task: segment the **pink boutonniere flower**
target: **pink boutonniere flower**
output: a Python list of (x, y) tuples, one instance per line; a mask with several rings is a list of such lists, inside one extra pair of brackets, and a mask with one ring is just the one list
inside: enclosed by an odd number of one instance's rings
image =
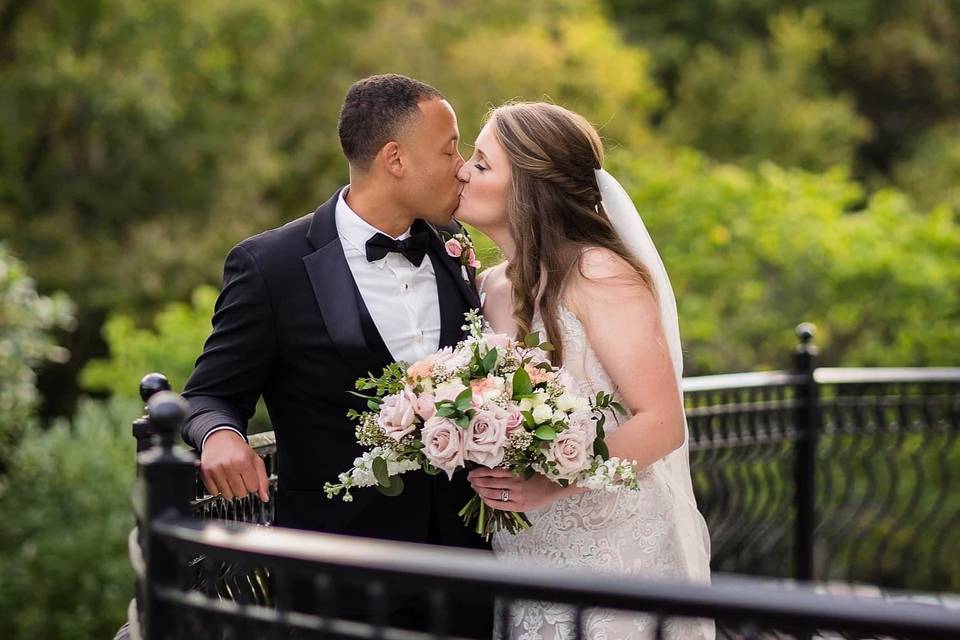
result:
[(475, 249), (471, 240), (465, 233), (458, 233), (456, 234), (444, 234), (444, 246), (448, 255), (458, 260), (461, 265), (476, 269), (481, 266), (481, 262), (477, 259)]

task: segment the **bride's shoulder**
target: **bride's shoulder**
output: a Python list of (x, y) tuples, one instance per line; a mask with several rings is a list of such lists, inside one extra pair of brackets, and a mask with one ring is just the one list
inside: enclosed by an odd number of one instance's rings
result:
[(629, 262), (612, 249), (599, 246), (589, 246), (581, 250), (578, 261), (580, 275), (589, 278), (624, 275), (635, 273)]
[(479, 288), (486, 292), (495, 291), (501, 289), (509, 284), (506, 274), (507, 262), (505, 261), (485, 270), (479, 274), (478, 279)]
[(581, 251), (577, 262), (570, 274), (564, 288), (565, 303), (572, 309), (578, 309), (586, 305), (592, 306), (599, 301), (614, 301), (636, 296), (645, 297), (650, 296), (650, 290), (643, 277), (633, 264), (612, 249), (598, 246), (590, 246)]

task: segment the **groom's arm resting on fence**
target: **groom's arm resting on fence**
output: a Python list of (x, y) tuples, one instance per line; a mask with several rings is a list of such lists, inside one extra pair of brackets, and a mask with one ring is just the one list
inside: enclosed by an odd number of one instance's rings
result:
[(252, 417), (274, 362), (276, 351), (276, 335), (270, 293), (255, 257), (245, 241), (232, 249), (225, 262), (223, 288), (216, 304), (212, 322), (213, 330), (184, 389), (184, 396), (191, 404), (191, 413), (182, 430), (183, 441), (201, 451), (201, 477), (211, 494), (221, 493), (228, 498), (243, 496), (250, 492), (257, 492), (266, 500), (268, 486), (263, 462), (245, 441), (247, 422)]
[(269, 481), (263, 461), (247, 442), (233, 429), (223, 429), (215, 432), (208, 437), (201, 453), (201, 477), (208, 491), (213, 495), (221, 494), (228, 499), (245, 496), (249, 493), (257, 493), (264, 502), (269, 501)]

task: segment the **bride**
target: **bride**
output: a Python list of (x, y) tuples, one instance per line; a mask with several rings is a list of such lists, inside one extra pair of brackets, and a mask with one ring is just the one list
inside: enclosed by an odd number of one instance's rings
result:
[[(586, 396), (609, 390), (629, 410), (628, 417), (608, 416), (605, 431), (610, 455), (635, 461), (641, 486), (640, 491), (592, 492), (575, 487), (563, 488), (538, 475), (526, 481), (503, 470), (477, 469), (470, 473), (470, 483), (490, 508), (525, 512), (533, 526), (517, 534), (497, 533), (492, 548), (500, 557), (571, 567), (592, 567), (649, 577), (709, 583), (709, 538), (704, 520), (696, 507), (689, 471), (686, 424), (680, 389), (682, 362), (675, 298), (662, 262), (632, 202), (617, 181), (602, 169), (603, 149), (598, 133), (583, 117), (564, 108), (547, 103), (515, 103), (493, 110), (477, 139), (474, 153), (457, 175), (464, 185), (456, 218), (482, 231), (495, 242), (507, 260), (481, 275), (480, 285), (484, 315), (495, 332), (520, 335), (539, 330), (555, 348), (550, 356), (576, 378)], [(520, 640), (564, 640), (574, 637), (574, 611), (567, 606), (541, 602), (519, 602), (510, 608), (508, 637)], [(651, 616), (591, 609), (584, 616), (585, 636), (596, 639), (636, 640), (653, 636), (654, 621)], [(669, 618), (665, 626), (666, 638), (713, 639), (713, 622), (696, 619)]]

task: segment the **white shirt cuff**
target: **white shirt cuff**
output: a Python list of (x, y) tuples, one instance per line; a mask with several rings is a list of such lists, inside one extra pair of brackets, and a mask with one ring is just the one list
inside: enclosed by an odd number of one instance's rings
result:
[(230, 430), (234, 432), (246, 441), (246, 439), (240, 431), (232, 427), (224, 425), (222, 426), (216, 427), (208, 432), (204, 437), (200, 445), (200, 451), (202, 451), (206, 441), (211, 435), (218, 431), (226, 430)]

